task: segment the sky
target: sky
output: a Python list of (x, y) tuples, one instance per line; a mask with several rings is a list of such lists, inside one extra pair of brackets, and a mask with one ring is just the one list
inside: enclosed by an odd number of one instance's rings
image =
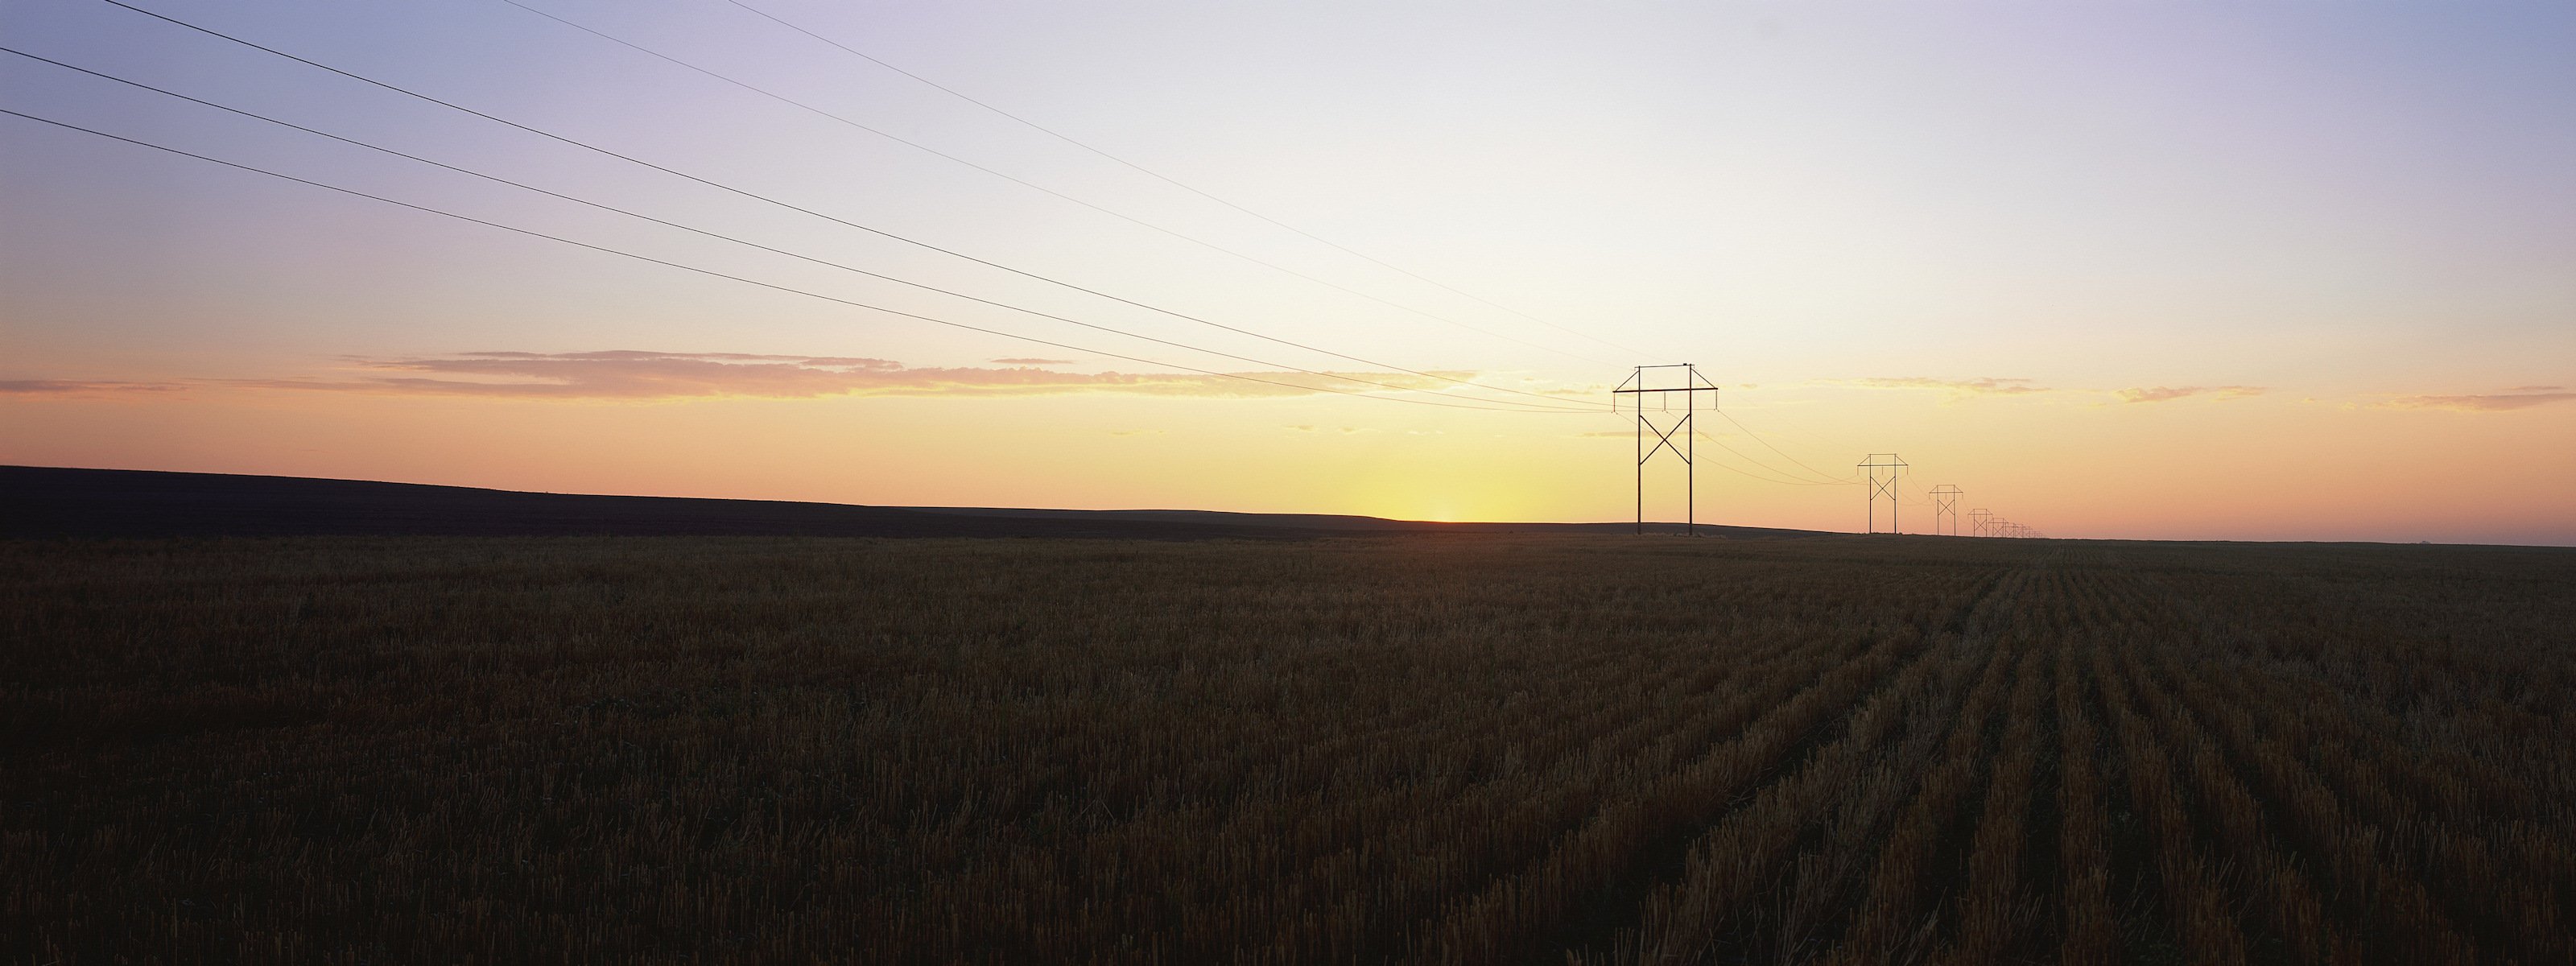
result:
[[(131, 6), (281, 52), (269, 53), (102, 0), (0, 0), (0, 108), (102, 133), (0, 115), (0, 463), (360, 478), (515, 489), (922, 505), (1199, 509), (1463, 520), (1627, 520), (1638, 511), (1638, 421), (1610, 393), (1641, 365), (1691, 363), (1720, 390), (1692, 420), (1691, 505), (1702, 522), (1840, 530), (1889, 525), (1853, 478), (1867, 453), (1901, 455), (1896, 526), (1939, 530), (1929, 489), (2057, 537), (2576, 544), (2576, 20), (2568, 4), (2485, 2), (1180, 3), (460, 0), (355, 3), (129, 0)], [(1666, 453), (1645, 464), (1645, 516), (1681, 517), (1685, 467)], [(69, 69), (75, 67), (301, 126), (317, 135)]]

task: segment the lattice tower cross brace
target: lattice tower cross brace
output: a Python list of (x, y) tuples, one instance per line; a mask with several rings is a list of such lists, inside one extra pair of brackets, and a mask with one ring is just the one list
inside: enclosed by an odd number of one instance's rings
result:
[(1990, 519), (1995, 515), (1988, 509), (1979, 508), (1970, 510), (1968, 514), (1971, 524), (1971, 535), (1981, 537), (1990, 536)]
[(1949, 522), (1947, 535), (1959, 536), (1958, 498), (1965, 492), (1954, 484), (1941, 484), (1928, 492), (1934, 497), (1935, 535), (1942, 535), (1942, 520), (1945, 515)]
[(1897, 483), (1909, 466), (1897, 453), (1869, 454), (1857, 466), (1866, 472), (1868, 502), (1865, 533), (1875, 533), (1875, 506), (1882, 494), (1890, 504), (1891, 534), (1902, 532), (1897, 521), (1899, 502)]
[[(1636, 416), (1636, 533), (1643, 534), (1643, 482), (1645, 465), (1661, 452), (1670, 451), (1685, 464), (1686, 484), (1686, 534), (1695, 536), (1695, 433), (1691, 416), (1703, 406), (1716, 412), (1719, 400), (1719, 387), (1699, 374), (1693, 364), (1640, 365), (1613, 392), (1614, 412), (1623, 405), (1632, 406)], [(1678, 409), (1679, 415), (1669, 426), (1658, 426), (1648, 413), (1668, 416)], [(1656, 376), (1668, 382), (1677, 376), (1679, 386), (1656, 386)], [(1651, 449), (1644, 441), (1650, 433), (1658, 440)], [(1672, 442), (1676, 433), (1683, 439), (1678, 447)]]

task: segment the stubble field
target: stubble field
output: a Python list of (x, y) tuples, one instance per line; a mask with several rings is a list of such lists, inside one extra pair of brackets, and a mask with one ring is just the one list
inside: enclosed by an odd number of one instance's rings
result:
[(0, 557), (0, 954), (15, 962), (1728, 963), (2571, 963), (2576, 951), (2576, 551), (2497, 548), (2183, 545), (1919, 538), (1766, 540), (1423, 535), (1271, 542), (638, 538), (11, 541)]

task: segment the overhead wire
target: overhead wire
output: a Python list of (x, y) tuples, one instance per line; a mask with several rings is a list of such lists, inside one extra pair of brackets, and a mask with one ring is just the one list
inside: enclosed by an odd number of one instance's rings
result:
[(1710, 464), (1725, 470), (1757, 480), (1776, 484), (1791, 485), (1798, 485), (1792, 482), (1764, 476), (1721, 462), (1712, 460)]
[[(1368, 384), (1400, 391), (1416, 391), (1423, 387), (1398, 385), (1341, 373), (1328, 373), (1154, 337), (937, 287), (787, 250), (543, 188), (310, 127), (0, 45), (0, 51), (84, 74), (461, 174), (716, 239), (910, 287), (1087, 328), (1250, 363)], [(1477, 388), (1489, 388), (1480, 384), (1272, 338), (1271, 341), (1360, 363), (1391, 368), (1407, 374)], [(1593, 410), (1562, 406), (1542, 407), (1507, 399), (1477, 401), (1528, 407), (1541, 411), (1589, 412)]]
[[(1708, 440), (1714, 446), (1771, 475), (1763, 476), (1721, 463), (1719, 465), (1742, 475), (1781, 485), (1825, 486), (1830, 485), (1855, 485), (1860, 481), (1848, 479), (1800, 479), (1796, 473), (1785, 471), (1756, 459), (1724, 443), (1715, 436), (1693, 428), (1692, 438)], [(1713, 408), (1706, 411), (1715, 413), (1735, 425), (1748, 436), (1755, 435), (1720, 409)], [(1634, 411), (1643, 419), (1644, 409), (1619, 410), (1614, 402), (1614, 411)], [(1688, 412), (1695, 413), (1699, 411), (1694, 405)], [(1670, 412), (1670, 409), (1659, 409), (1658, 412)]]
[(1802, 480), (1752, 458), (1726, 444), (1715, 436), (1695, 429), (1691, 430), (1691, 439), (1706, 440), (1719, 449), (1739, 459), (1772, 475), (1766, 476), (1713, 460), (1714, 465), (1750, 478), (1781, 485), (1806, 486), (1837, 485), (1848, 485), (1847, 481), (1816, 481)]
[[(797, 212), (899, 242), (1082, 293), (1262, 340), (1361, 363), (1378, 366), (1475, 389), (1497, 391), (1532, 397), (1552, 404), (1543, 408), (1512, 400), (1483, 400), (1465, 396), (1474, 403), (1503, 403), (1503, 406), (1479, 405), (1458, 402), (1463, 397), (1441, 397), (1434, 400), (1385, 395), (1267, 379), (1255, 375), (1201, 368), (1077, 345), (904, 311), (581, 241), (318, 181), (1, 107), (0, 112), (19, 118), (447, 218), (494, 228), (602, 253), (908, 319), (1054, 348), (1144, 364), (1167, 367), (1210, 377), (1239, 380), (1302, 392), (1342, 395), (1432, 406), (1505, 412), (1600, 412), (1604, 409), (1563, 407), (1559, 398), (1510, 388), (1485, 385), (1392, 365), (1263, 334), (1100, 291), (905, 237), (757, 193), (703, 178), (579, 140), (499, 117), (402, 87), (324, 64), (121, 1), (101, 0), (105, 3), (305, 65), (509, 127), (740, 196)], [(1318, 377), (1358, 383), (1409, 392), (1420, 391), (1421, 386), (1402, 386), (1374, 381), (1342, 373), (1328, 373), (1194, 346), (1046, 313), (860, 269), (524, 184), (3, 47), (1, 50), (54, 65), (452, 171), (749, 247), (954, 297), (1132, 338), (1265, 366), (1271, 366)], [(1419, 279), (1421, 277), (1299, 230), (958, 93), (926, 79), (883, 63), (735, 0), (735, 5), (1103, 156), (1314, 240)], [(1719, 468), (1768, 482), (1788, 485), (1849, 485), (1859, 481), (1847, 478), (1837, 479), (1802, 462), (1731, 415), (1720, 412), (1720, 416), (1757, 442), (1820, 480), (1795, 480), (1796, 475), (1762, 462), (1711, 438), (1713, 446), (1785, 480), (1766, 477), (1718, 461)], [(598, 32), (512, 0), (503, 1), (667, 60), (730, 81), (732, 80)], [(1013, 181), (1020, 180), (913, 143), (912, 146)], [(1338, 289), (1340, 287), (1274, 265), (1270, 267)], [(1034, 184), (1028, 186), (1068, 200), (1096, 207)], [(798, 104), (847, 123), (873, 131), (843, 117)], [(1493, 336), (1429, 313), (1409, 310)], [(1906, 506), (1929, 506), (1927, 502), (1907, 501)], [(1226, 250), (1204, 242), (1202, 244), (1220, 251)], [(1476, 297), (1453, 289), (1462, 296)], [(1351, 293), (1375, 299), (1365, 293)], [(1435, 285), (1429, 278), (1421, 280)]]
[(1721, 410), (1719, 415), (1747, 435), (1787, 460), (1820, 479), (1838, 483), (1858, 483), (1858, 479), (1851, 476), (1840, 476), (1817, 470), (1783, 450), (1729, 414)]
[(1817, 486), (1836, 485), (1851, 485), (1854, 481), (1840, 480), (1813, 480), (1799, 479), (1796, 474), (1778, 469), (1744, 454), (1718, 441), (1711, 435), (1712, 443), (1750, 464), (1778, 476), (1787, 478), (1779, 481), (1793, 485), (1813, 485)]
[(515, 0), (499, 0), (508, 5), (751, 92), (1097, 212), (1254, 264), (1344, 293), (1461, 328), (1483, 336), (1514, 342), (1531, 348), (1604, 364), (1609, 362), (1486, 330), (1437, 314), (1354, 289), (1140, 219), (945, 152), (787, 96)]
[[(1805, 481), (1792, 478), (1777, 478), (1760, 476), (1744, 470), (1733, 467), (1718, 461), (1716, 465), (1747, 476), (1782, 485), (1803, 485), (1807, 486), (1838, 485), (1823, 482)], [(1752, 459), (1720, 441), (1714, 436), (1703, 435), (1699, 438), (1704, 438), (1720, 449), (1754, 466), (1774, 474), (1777, 477), (1787, 477), (1775, 469)]]
[[(1806, 472), (1811, 478), (1802, 478), (1799, 473), (1772, 466), (1728, 448), (1728, 452), (1735, 453), (1741, 459), (1777, 476), (1791, 478), (1773, 482), (1787, 482), (1802, 485), (1858, 485), (1864, 481), (1856, 476), (1836, 476), (1815, 469), (1779, 447), (1721, 408), (1712, 408), (1711, 411), (1746, 435)], [(1716, 437), (1707, 437), (1714, 443)]]
[(1395, 402), (1452, 408), (1529, 413), (1539, 410), (1511, 409), (1368, 393), (1279, 381), (1243, 373), (1225, 372), (1107, 351), (889, 308), (582, 241), (318, 181), (2, 107), (3, 114), (317, 188), (612, 255), (890, 315), (1050, 347), (1211, 376), (1264, 384), (1301, 392), (1324, 393)]
[[(1697, 437), (1707, 439), (1715, 445), (1743, 461), (1783, 479), (1773, 479), (1769, 481), (1789, 485), (1855, 485), (1860, 481), (1851, 479), (1801, 479), (1795, 472), (1785, 471), (1753, 458), (1724, 444), (1714, 436), (1700, 432)], [(1712, 410), (1735, 425), (1749, 436), (1755, 435), (1721, 410)]]
[[(490, 121), (508, 127), (733, 194), (980, 265), (1172, 317), (1251, 335), (1245, 330), (970, 255), (671, 168), (569, 137), (470, 108), (410, 89), (322, 63), (118, 0), (99, 0), (104, 3), (396, 93)], [(1562, 400), (1520, 390), (1478, 384), (1480, 388), (1537, 397), (1560, 406)]]
[(1104, 150), (878, 58), (740, 0), (726, 0), (733, 5), (796, 32), (928, 86), (987, 111), (1208, 200), (1336, 250), (1457, 295), (1522, 318), (1615, 349), (1642, 356), (1643, 352), (1521, 311), (1456, 288), (1317, 235)]

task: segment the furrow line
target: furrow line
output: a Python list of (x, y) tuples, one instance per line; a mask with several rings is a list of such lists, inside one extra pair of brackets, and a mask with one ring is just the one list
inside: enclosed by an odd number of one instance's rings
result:
[[(1988, 682), (2002, 657), (1983, 632), (1981, 617), (2019, 598), (2028, 577), (2018, 573), (1999, 580), (1954, 619), (1968, 633), (1935, 641), (1921, 657), (1878, 686), (1845, 720), (1841, 737), (1820, 747), (1802, 767), (1752, 794), (1690, 845), (1682, 877), (1650, 892), (1637, 910), (1637, 925), (1582, 956), (1586, 961), (1651, 962), (1702, 957), (1732, 936), (1759, 936), (1762, 924), (1747, 920), (1745, 903), (1787, 881), (1790, 891), (1772, 897), (1798, 904), (1797, 878), (1783, 879), (1783, 866), (1796, 857), (1805, 829), (1829, 816), (1836, 820), (1815, 830), (1821, 834), (1869, 840), (1908, 784), (1906, 776), (1926, 765), (1930, 749), (1957, 721), (1972, 692), (1971, 681)], [(1816, 906), (1824, 892), (1838, 891), (1856, 868), (1805, 862), (1806, 906)], [(1918, 722), (1921, 750), (1909, 761), (1875, 753)], [(2000, 681), (1974, 691), (1999, 694)], [(1828, 806), (1837, 799), (1847, 803), (1839, 812)]]

